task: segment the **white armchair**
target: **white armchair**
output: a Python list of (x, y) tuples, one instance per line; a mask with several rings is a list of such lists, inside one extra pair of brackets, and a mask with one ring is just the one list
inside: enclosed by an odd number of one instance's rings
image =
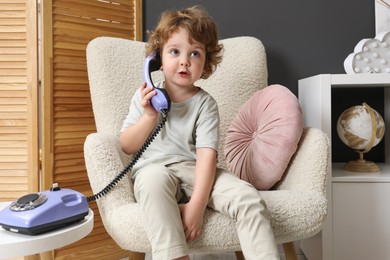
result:
[[(121, 151), (118, 140), (119, 130), (127, 113), (131, 97), (142, 83), (142, 71), (145, 43), (116, 38), (100, 37), (90, 42), (87, 48), (87, 59), (91, 96), (97, 131), (87, 137), (84, 148), (85, 158), (88, 175), (93, 192), (97, 193), (107, 185), (123, 168), (131, 158)], [(283, 242), (287, 259), (295, 259), (293, 241), (311, 237), (320, 231), (327, 215), (326, 180), (329, 170), (329, 141), (324, 133), (315, 128), (305, 128), (301, 140), (285, 174), (274, 190), (260, 192), (270, 212), (271, 224), (278, 244)], [(253, 37), (237, 37), (221, 41), (225, 48), (223, 60), (215, 73), (209, 79), (198, 83), (217, 100), (221, 116), (221, 141), (219, 155), (219, 166), (226, 166), (223, 149), (225, 136), (230, 123), (242, 105), (254, 92), (267, 86), (267, 74), (265, 50), (261, 42)], [(144, 219), (139, 206), (135, 201), (130, 177), (125, 177), (111, 192), (97, 201), (98, 207), (106, 230), (121, 248), (135, 252), (150, 252), (151, 248), (144, 229)], [(205, 213), (202, 236), (190, 244), (191, 253), (210, 253), (235, 252), (238, 258), (243, 259), (234, 221), (208, 208)], [(144, 254), (138, 254), (139, 259), (143, 258)], [(153, 77), (162, 77), (158, 73)]]

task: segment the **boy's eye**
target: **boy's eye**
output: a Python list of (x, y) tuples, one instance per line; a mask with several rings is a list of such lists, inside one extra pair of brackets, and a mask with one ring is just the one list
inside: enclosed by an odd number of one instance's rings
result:
[(177, 49), (173, 49), (169, 52), (174, 55), (180, 54), (179, 53), (179, 51)]
[(199, 57), (200, 55), (201, 54), (197, 51), (193, 51), (191, 54), (191, 56), (195, 57)]

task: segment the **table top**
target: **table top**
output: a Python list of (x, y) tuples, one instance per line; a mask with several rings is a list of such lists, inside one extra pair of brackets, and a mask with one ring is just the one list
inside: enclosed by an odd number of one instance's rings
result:
[[(94, 216), (93, 211), (89, 208), (89, 214), (82, 220), (78, 222), (62, 228), (39, 235), (32, 236), (10, 232), (0, 227), (0, 259), (3, 259), (31, 255), (52, 250), (61, 247), (68, 245), (77, 241), (88, 235), (93, 229)], [(10, 204), (10, 202), (0, 202), (0, 210)]]

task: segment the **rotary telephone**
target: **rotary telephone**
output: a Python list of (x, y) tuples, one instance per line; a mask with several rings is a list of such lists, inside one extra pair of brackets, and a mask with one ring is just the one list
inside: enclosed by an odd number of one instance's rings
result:
[(69, 225), (84, 219), (88, 214), (89, 210), (88, 203), (96, 200), (102, 197), (113, 189), (120, 180), (129, 173), (135, 164), (160, 131), (166, 122), (168, 113), (170, 109), (170, 99), (165, 89), (154, 87), (151, 77), (151, 72), (158, 70), (161, 66), (161, 59), (158, 52), (153, 52), (145, 60), (143, 70), (143, 78), (148, 86), (153, 86), (157, 94), (151, 98), (151, 104), (156, 110), (162, 114), (162, 118), (160, 122), (140, 149), (133, 157), (130, 163), (104, 188), (99, 192), (87, 198), (82, 194), (71, 189), (61, 188), (56, 184), (49, 190), (36, 193), (32, 193), (21, 197), (0, 211), (0, 224), (4, 229), (12, 232), (30, 235), (36, 235)]

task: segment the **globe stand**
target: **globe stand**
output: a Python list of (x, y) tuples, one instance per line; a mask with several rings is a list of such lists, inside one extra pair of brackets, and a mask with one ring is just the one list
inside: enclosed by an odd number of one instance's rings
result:
[(359, 154), (359, 159), (350, 161), (346, 164), (344, 165), (343, 169), (347, 171), (354, 172), (362, 172), (371, 173), (378, 172), (380, 171), (380, 167), (375, 163), (371, 161), (366, 161), (368, 160), (363, 159), (363, 152), (358, 152)]

